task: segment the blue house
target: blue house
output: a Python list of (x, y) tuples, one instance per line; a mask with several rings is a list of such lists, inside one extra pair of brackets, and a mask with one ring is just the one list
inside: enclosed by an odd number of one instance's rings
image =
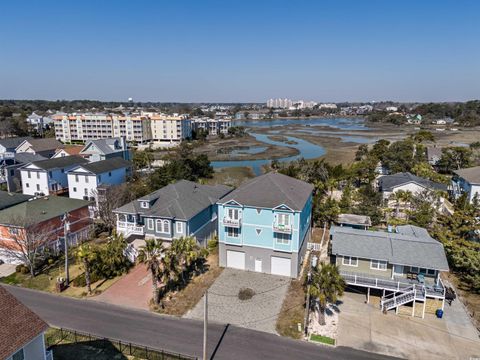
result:
[(206, 241), (217, 232), (217, 209), (216, 202), (231, 191), (230, 187), (219, 185), (203, 185), (186, 180), (182, 180), (168, 185), (152, 193), (131, 202), (113, 211), (117, 216), (117, 232), (122, 234), (127, 238), (133, 235), (142, 238), (152, 238), (170, 241), (175, 238), (194, 236), (202, 246), (206, 246)]
[(305, 182), (277, 173), (266, 173), (247, 182), (221, 199), (218, 203), (218, 214), (219, 258), (220, 266), (285, 276), (296, 278), (299, 274), (311, 232), (312, 196), (313, 186)]

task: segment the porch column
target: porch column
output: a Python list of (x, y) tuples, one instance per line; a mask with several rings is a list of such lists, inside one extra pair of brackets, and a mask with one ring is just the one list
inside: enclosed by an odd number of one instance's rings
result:
[(370, 287), (368, 287), (367, 290), (367, 304), (369, 304), (370, 292)]
[(414, 297), (412, 311), (412, 317), (416, 316), (415, 315), (415, 308), (416, 302)]
[(441, 308), (443, 312), (444, 309), (445, 297), (444, 299), (443, 297), (442, 302), (442, 307)]
[(426, 297), (423, 303), (423, 304), (422, 318), (423, 320), (425, 315), (426, 301), (427, 301)]

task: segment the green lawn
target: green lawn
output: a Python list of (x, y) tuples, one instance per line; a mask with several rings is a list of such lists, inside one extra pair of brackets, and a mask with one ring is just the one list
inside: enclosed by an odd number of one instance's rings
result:
[(318, 342), (329, 345), (335, 345), (335, 339), (330, 338), (330, 337), (314, 334), (313, 333), (310, 337), (310, 340), (313, 341)]

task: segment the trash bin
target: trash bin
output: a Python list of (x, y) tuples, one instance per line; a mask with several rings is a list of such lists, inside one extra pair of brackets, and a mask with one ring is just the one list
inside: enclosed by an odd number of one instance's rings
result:
[(438, 309), (437, 308), (436, 313), (437, 318), (442, 318), (443, 316), (443, 311), (442, 309)]

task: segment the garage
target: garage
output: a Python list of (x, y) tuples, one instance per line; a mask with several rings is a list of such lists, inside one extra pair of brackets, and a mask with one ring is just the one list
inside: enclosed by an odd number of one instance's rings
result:
[(277, 257), (272, 256), (271, 259), (271, 274), (276, 275), (286, 276), (290, 277), (291, 275), (291, 259), (287, 258)]
[(238, 269), (245, 270), (245, 253), (236, 251), (227, 250), (227, 267), (232, 268)]

